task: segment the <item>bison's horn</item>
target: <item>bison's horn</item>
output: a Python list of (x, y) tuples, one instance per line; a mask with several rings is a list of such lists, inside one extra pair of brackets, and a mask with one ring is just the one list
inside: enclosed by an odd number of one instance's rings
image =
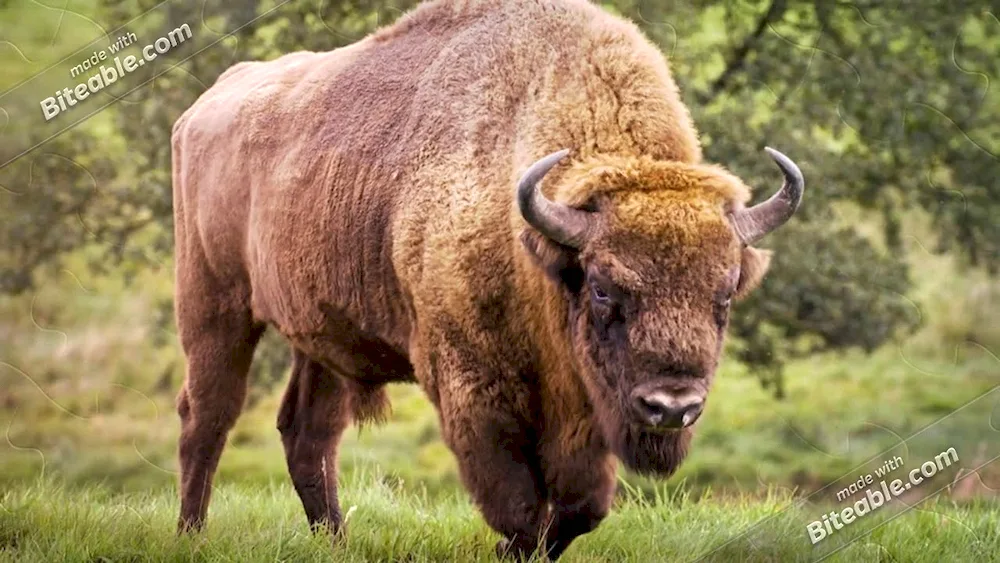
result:
[(782, 153), (769, 147), (764, 148), (784, 173), (784, 183), (781, 189), (767, 200), (749, 208), (732, 213), (731, 221), (736, 234), (745, 245), (752, 244), (789, 220), (799, 206), (804, 188), (804, 180), (801, 172), (796, 164)]
[(589, 237), (592, 229), (592, 219), (589, 212), (551, 201), (543, 195), (538, 185), (544, 176), (561, 160), (570, 152), (567, 148), (549, 155), (532, 164), (522, 176), (517, 187), (517, 200), (520, 212), (526, 222), (547, 237), (563, 245), (578, 249), (582, 247)]

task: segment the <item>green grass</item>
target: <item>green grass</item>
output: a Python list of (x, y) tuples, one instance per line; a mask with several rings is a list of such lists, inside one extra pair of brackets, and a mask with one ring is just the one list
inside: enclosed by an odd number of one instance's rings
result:
[[(360, 475), (344, 485), (342, 506), (347, 516), (347, 535), (332, 547), (328, 536), (310, 534), (293, 488), (282, 483), (263, 487), (230, 484), (216, 489), (206, 530), (200, 535), (178, 537), (173, 534), (178, 504), (173, 489), (132, 493), (115, 493), (99, 486), (75, 492), (47, 482), (18, 486), (4, 492), (0, 501), (0, 560), (47, 561), (492, 561), (497, 538), (463, 495), (458, 493), (431, 498), (386, 484), (372, 475)], [(817, 554), (807, 540), (803, 528), (810, 519), (790, 505), (791, 497), (773, 493), (758, 498), (693, 499), (685, 495), (662, 494), (650, 501), (627, 490), (602, 526), (573, 544), (563, 558), (567, 561), (732, 561), (785, 561), (812, 560)], [(838, 550), (828, 561), (981, 561), (1000, 552), (1000, 505), (981, 501), (963, 506), (939, 500), (909, 511), (875, 529), (873, 533)], [(744, 532), (762, 521), (750, 544)]]

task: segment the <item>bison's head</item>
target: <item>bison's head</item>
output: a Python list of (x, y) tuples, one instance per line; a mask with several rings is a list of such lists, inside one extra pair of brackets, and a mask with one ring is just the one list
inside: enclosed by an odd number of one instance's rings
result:
[(804, 187), (801, 173), (792, 161), (777, 151), (767, 149), (786, 177), (784, 185), (771, 199), (746, 209), (749, 191), (739, 179), (717, 166), (644, 159), (605, 158), (580, 163), (563, 172), (552, 192), (560, 204), (543, 196), (538, 183), (568, 152), (562, 151), (542, 159), (527, 169), (518, 186), (517, 199), (522, 216), (533, 229), (525, 229), (522, 240), (534, 259), (561, 288), (567, 302), (569, 334), (576, 359), (605, 438), (619, 457), (635, 471), (670, 474), (684, 456), (692, 425), (701, 415), (719, 358), (732, 300), (746, 296), (759, 282), (768, 268), (770, 254), (749, 246), (788, 220), (797, 208)]

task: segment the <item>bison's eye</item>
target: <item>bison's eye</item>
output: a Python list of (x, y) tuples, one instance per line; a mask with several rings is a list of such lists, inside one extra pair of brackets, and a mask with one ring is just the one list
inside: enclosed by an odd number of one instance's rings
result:
[(616, 341), (620, 342), (625, 340), (625, 311), (628, 301), (624, 293), (609, 281), (603, 278), (592, 278), (589, 283), (590, 289), (590, 319), (596, 335), (601, 342)]
[(601, 304), (608, 304), (611, 300), (610, 296), (603, 288), (596, 284), (592, 284), (592, 292), (594, 301)]

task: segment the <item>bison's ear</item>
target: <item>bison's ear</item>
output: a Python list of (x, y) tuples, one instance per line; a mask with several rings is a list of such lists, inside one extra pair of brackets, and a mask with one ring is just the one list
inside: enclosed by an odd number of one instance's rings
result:
[(523, 230), (520, 237), (523, 245), (533, 260), (549, 277), (572, 293), (578, 292), (582, 286), (584, 278), (584, 274), (578, 259), (579, 251), (554, 242), (535, 230), (529, 228)]
[(747, 246), (742, 249), (742, 261), (739, 279), (735, 296), (737, 300), (744, 298), (758, 286), (768, 270), (773, 252), (769, 250), (762, 250)]

